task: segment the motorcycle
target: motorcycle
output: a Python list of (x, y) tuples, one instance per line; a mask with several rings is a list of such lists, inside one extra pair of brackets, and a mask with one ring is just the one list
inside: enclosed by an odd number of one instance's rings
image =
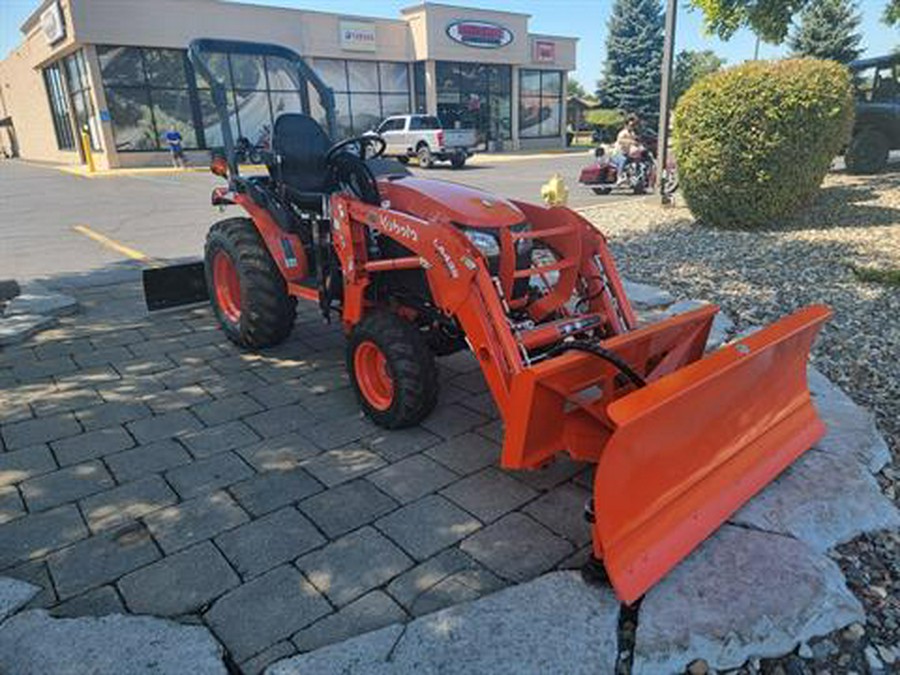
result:
[(655, 158), (649, 148), (642, 144), (638, 144), (632, 148), (627, 157), (623, 168), (624, 180), (620, 183), (618, 170), (605, 146), (601, 145), (595, 149), (595, 158), (592, 164), (582, 169), (579, 179), (579, 183), (590, 187), (595, 194), (602, 195), (609, 194), (614, 187), (621, 186), (631, 189), (636, 194), (643, 194), (653, 189), (657, 180)]

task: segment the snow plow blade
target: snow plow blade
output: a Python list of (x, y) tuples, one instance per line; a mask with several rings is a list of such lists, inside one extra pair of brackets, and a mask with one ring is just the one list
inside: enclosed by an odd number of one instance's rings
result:
[(615, 429), (600, 457), (595, 476), (594, 503), (594, 555), (602, 560), (617, 595), (626, 603), (633, 603), (753, 496), (824, 435), (825, 427), (813, 406), (807, 383), (807, 362), (814, 338), (831, 313), (825, 306), (810, 306), (614, 401), (606, 409)]

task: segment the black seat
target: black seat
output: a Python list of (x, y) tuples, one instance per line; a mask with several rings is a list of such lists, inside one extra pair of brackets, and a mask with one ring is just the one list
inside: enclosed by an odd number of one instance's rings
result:
[(269, 166), (270, 175), (283, 184), (291, 200), (303, 207), (316, 208), (321, 205), (321, 197), (329, 188), (330, 178), (325, 159), (328, 150), (332, 143), (328, 136), (318, 123), (310, 116), (300, 113), (286, 113), (280, 115), (275, 122), (272, 139), (272, 146), (277, 164)]

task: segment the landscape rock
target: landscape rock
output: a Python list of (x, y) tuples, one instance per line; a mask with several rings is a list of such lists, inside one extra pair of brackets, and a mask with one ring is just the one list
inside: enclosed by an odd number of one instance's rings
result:
[(76, 313), (78, 309), (78, 304), (75, 298), (69, 295), (52, 291), (37, 282), (28, 282), (22, 286), (20, 293), (9, 301), (4, 311), (5, 316), (32, 315), (63, 316)]
[(2, 622), (22, 607), (38, 593), (41, 589), (38, 587), (20, 580), (6, 577), (0, 577), (0, 622)]
[(828, 429), (825, 437), (817, 443), (817, 447), (824, 451), (837, 454), (854, 456), (873, 474), (878, 472), (890, 462), (891, 457), (887, 444), (875, 425), (874, 418), (870, 413), (854, 403), (842, 390), (832, 383), (815, 368), (808, 368), (808, 380), (814, 404)]
[(53, 326), (56, 322), (56, 317), (33, 314), (20, 314), (12, 316), (0, 316), (0, 346), (6, 346), (19, 343), (43, 329)]
[(97, 618), (55, 619), (42, 610), (31, 610), (19, 614), (0, 625), (0, 671), (6, 675), (84, 675), (86, 667), (92, 675), (227, 675), (227, 670), (222, 660), (223, 650), (205, 627), (187, 626), (156, 618), (114, 615)]
[(622, 282), (626, 296), (634, 307), (642, 309), (648, 309), (665, 307), (673, 303), (675, 300), (671, 293), (656, 286), (630, 281), (623, 279)]
[(274, 664), (265, 675), (339, 674), (356, 675), (440, 674), (445, 675), (480, 673), (525, 675), (558, 672), (562, 663), (567, 674), (601, 675), (614, 672), (617, 653), (616, 635), (619, 605), (611, 590), (585, 585), (578, 572), (555, 572), (469, 603), (461, 604), (414, 620), (404, 628), (393, 626)]
[(852, 456), (827, 453), (813, 448), (799, 458), (733, 516), (731, 522), (753, 528), (792, 536), (805, 542), (817, 552), (823, 552), (837, 545), (848, 541), (863, 533), (900, 527), (900, 511), (883, 495), (875, 478)]
[(846, 587), (839, 568), (832, 561), (815, 553), (803, 543), (787, 537), (725, 525), (646, 594), (640, 610), (633, 667), (633, 675), (659, 675), (682, 672), (695, 659), (704, 659), (712, 669), (736, 668), (751, 658), (770, 658), (788, 653), (800, 643), (864, 619), (862, 606)]

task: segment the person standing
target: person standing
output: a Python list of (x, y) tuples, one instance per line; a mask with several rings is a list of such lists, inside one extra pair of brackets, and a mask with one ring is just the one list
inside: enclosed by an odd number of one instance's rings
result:
[(174, 168), (185, 168), (185, 160), (182, 137), (179, 131), (173, 128), (167, 131), (164, 135), (164, 139), (168, 145), (170, 152)]

